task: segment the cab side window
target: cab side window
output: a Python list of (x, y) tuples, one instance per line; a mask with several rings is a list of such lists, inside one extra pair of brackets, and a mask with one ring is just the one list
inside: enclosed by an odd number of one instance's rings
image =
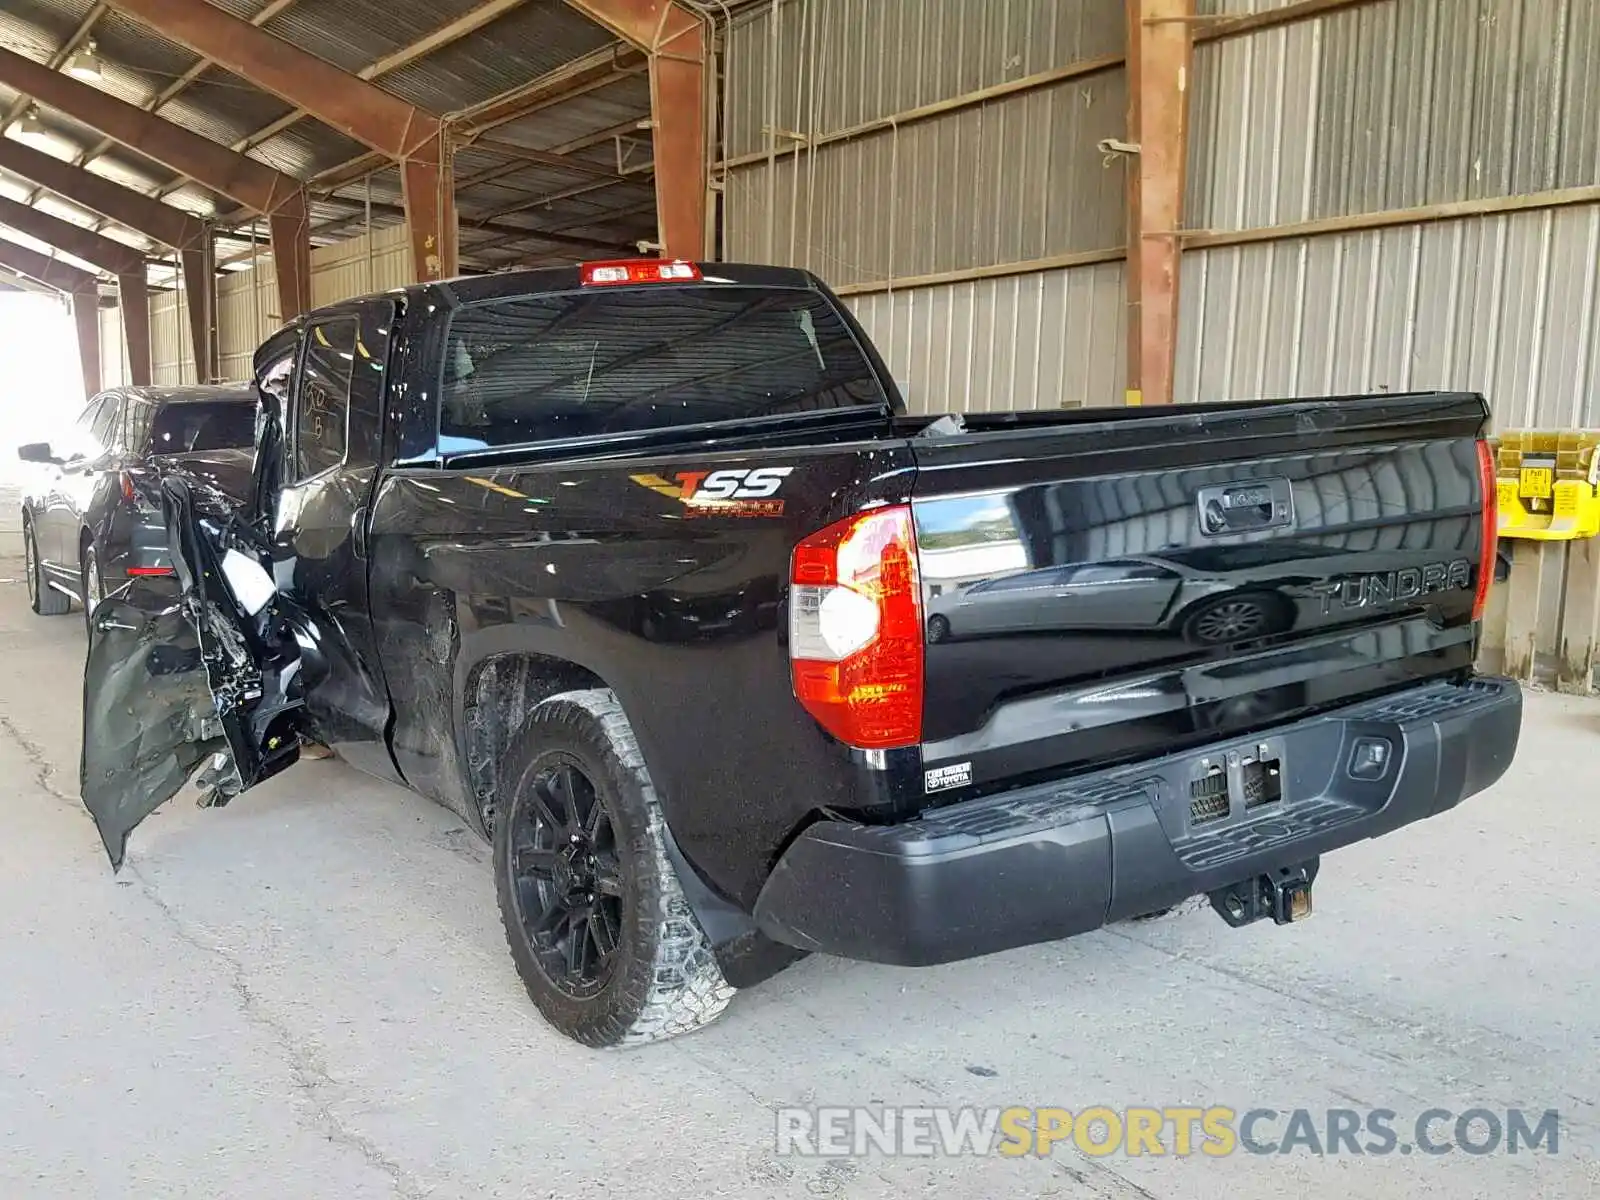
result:
[(293, 444), (294, 481), (301, 481), (337, 466), (345, 460), (348, 442), (349, 394), (354, 365), (359, 321), (353, 317), (340, 317), (313, 324), (306, 332), (295, 400)]

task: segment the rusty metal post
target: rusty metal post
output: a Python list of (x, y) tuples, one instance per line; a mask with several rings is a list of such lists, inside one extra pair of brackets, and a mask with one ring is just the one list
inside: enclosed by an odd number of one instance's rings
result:
[(458, 227), (454, 194), (453, 164), (448, 139), (442, 132), (401, 162), (403, 202), (411, 241), (416, 274), (419, 281), (447, 278), (457, 273)]
[(208, 247), (182, 251), (182, 281), (191, 334), (192, 350), (197, 383), (205, 384), (215, 382), (214, 363), (212, 355), (211, 317), (213, 306), (213, 267), (214, 255)]
[(1192, 0), (1127, 0), (1128, 139), (1137, 146), (1128, 171), (1127, 302), (1128, 370), (1126, 402), (1131, 405), (1173, 402), (1179, 313), (1178, 307), (1187, 127), (1187, 87), (1192, 59)]
[(312, 308), (310, 249), (310, 221), (302, 193), (299, 205), (293, 208), (286, 206), (269, 217), (268, 226), (282, 320), (287, 322)]
[(693, 259), (705, 257), (708, 178), (707, 127), (711, 48), (709, 22), (685, 6), (664, 0), (570, 0), (567, 2), (638, 49), (648, 52), (652, 99), (652, 138), (659, 232), (664, 254)]
[(86, 399), (103, 389), (100, 322), (97, 290), (71, 293), (70, 301), (75, 325)]
[(664, 255), (690, 259), (704, 259), (708, 182), (706, 136), (710, 39), (707, 24), (674, 7), (670, 13), (683, 15), (680, 20), (665, 22), (662, 37), (650, 59), (653, 134), (652, 139), (658, 219)]
[(149, 295), (145, 276), (142, 271), (137, 275), (119, 275), (118, 280), (119, 301), (126, 343), (128, 377), (130, 383), (136, 386), (150, 386), (152, 378)]

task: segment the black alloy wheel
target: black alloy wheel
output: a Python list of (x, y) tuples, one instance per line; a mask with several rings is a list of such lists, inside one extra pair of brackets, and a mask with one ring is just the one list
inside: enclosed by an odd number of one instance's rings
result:
[(595, 784), (572, 757), (558, 751), (535, 763), (527, 783), (527, 803), (512, 807), (508, 869), (517, 916), (543, 973), (561, 992), (575, 999), (589, 998), (603, 988), (611, 975), (623, 929), (621, 869), (611, 817)]

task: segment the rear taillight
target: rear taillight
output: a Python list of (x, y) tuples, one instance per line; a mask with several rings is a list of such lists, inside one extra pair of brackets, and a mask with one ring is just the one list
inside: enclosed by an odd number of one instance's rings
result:
[(142, 577), (171, 576), (175, 574), (174, 568), (170, 566), (149, 566), (143, 567), (131, 566), (126, 569), (127, 575), (131, 577)]
[(137, 497), (131, 472), (125, 470), (120, 473), (121, 494), (124, 500), (129, 503), (135, 502)]
[(1481, 620), (1485, 612), (1489, 593), (1495, 574), (1498, 530), (1496, 458), (1488, 441), (1480, 440), (1477, 445), (1481, 491), (1481, 546), (1473, 610), (1473, 620)]
[(694, 263), (678, 260), (621, 260), (617, 261), (586, 263), (579, 268), (583, 286), (594, 286), (657, 283), (679, 283), (701, 280), (701, 272)]
[(842, 520), (802, 540), (793, 553), (791, 568), (789, 643), (794, 693), (803, 707), (830, 733), (849, 745), (865, 749), (883, 749), (913, 745), (921, 741), (924, 682), (922, 607), (912, 513), (907, 505), (877, 509)]

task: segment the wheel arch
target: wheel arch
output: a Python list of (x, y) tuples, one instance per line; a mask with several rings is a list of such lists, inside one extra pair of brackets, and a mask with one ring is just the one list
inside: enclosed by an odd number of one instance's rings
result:
[(537, 704), (559, 693), (596, 688), (610, 688), (610, 684), (594, 671), (570, 660), (529, 650), (507, 650), (488, 655), (470, 666), (462, 692), (461, 738), (474, 808), (484, 836), (491, 836), (499, 766), (514, 735)]

